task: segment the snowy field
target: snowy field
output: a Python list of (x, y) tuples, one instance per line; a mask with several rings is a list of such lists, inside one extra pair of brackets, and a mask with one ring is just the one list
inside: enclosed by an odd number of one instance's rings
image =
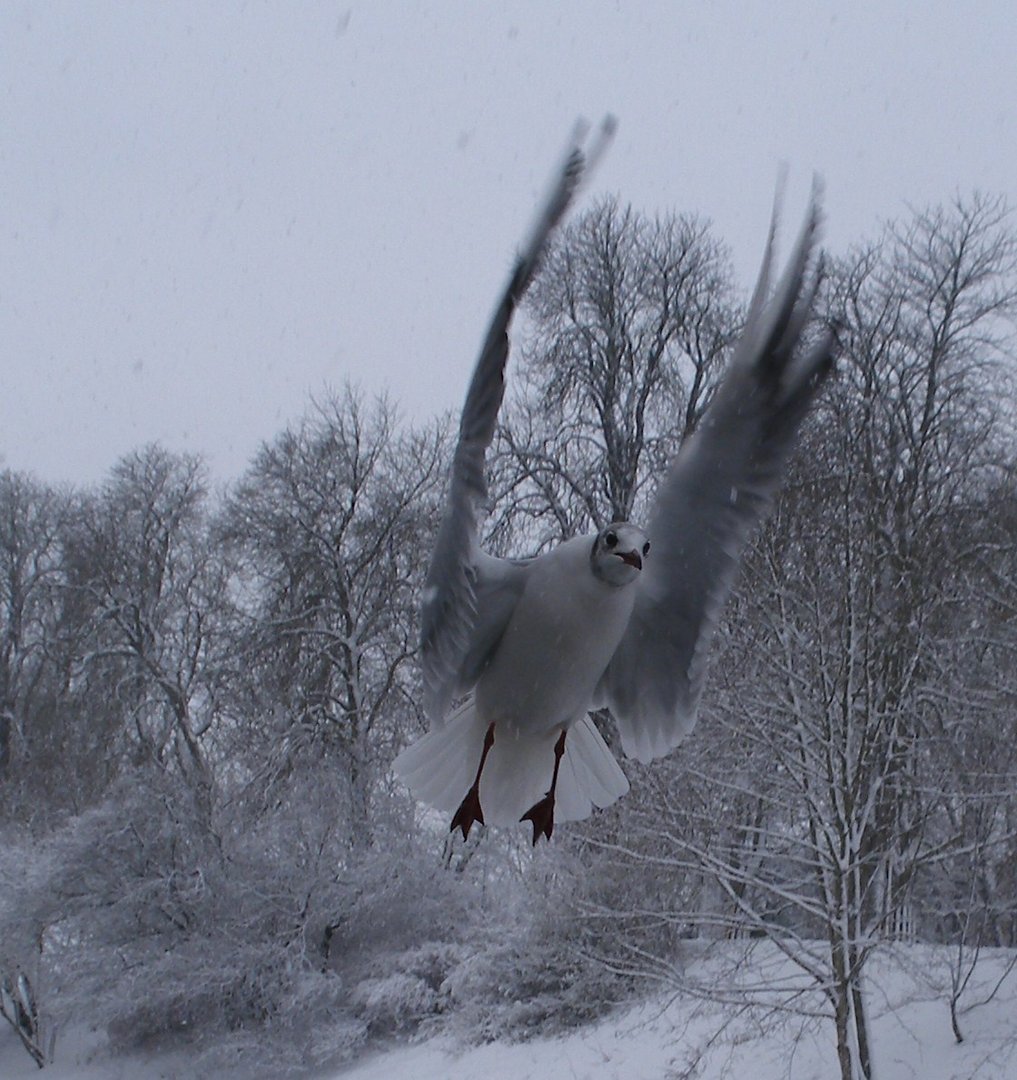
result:
[[(606, 1080), (736, 1080), (831, 1080), (838, 1075), (831, 1021), (791, 1016), (767, 1018), (677, 994), (654, 999), (563, 1037), (469, 1047), (441, 1037), (378, 1051), (343, 1068), (313, 1074), (307, 1080), (578, 1080), (597, 1077)], [(966, 1041), (957, 1045), (952, 1034), (948, 1007), (949, 957), (945, 951), (919, 947), (908, 949), (898, 961), (874, 960), (868, 985), (878, 1080), (1007, 1080), (1017, 1077), (1017, 970), (1011, 970), (993, 995), (1014, 954), (1006, 951), (985, 953), (961, 1001), (960, 1025)], [(0, 1079), (21, 1080), (41, 1075), (46, 1080), (183, 1080), (213, 1076), (178, 1054), (104, 1061), (100, 1052), (65, 1038), (58, 1048), (55, 1063), (40, 1074), (9, 1030), (0, 1033)]]

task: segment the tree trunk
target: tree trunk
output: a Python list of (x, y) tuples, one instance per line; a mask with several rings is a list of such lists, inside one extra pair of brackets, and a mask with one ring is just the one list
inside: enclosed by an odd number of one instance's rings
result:
[(833, 1001), (837, 1038), (837, 1051), (840, 1068), (841, 1080), (872, 1080), (871, 1060), (864, 1002), (861, 986), (857, 981), (857, 973), (851, 961), (853, 949), (834, 937), (831, 941), (831, 965), (834, 977), (834, 984), (831, 995)]
[(872, 1066), (867, 1021), (867, 1015), (860, 975), (856, 973), (851, 985), (854, 1027), (858, 1051), (859, 1064), (865, 1080), (872, 1080)]
[(5, 710), (0, 710), (0, 777), (4, 776), (8, 769), (10, 760), (10, 741), (11, 719), (10, 714)]
[(835, 1018), (837, 1038), (837, 1051), (841, 1080), (860, 1080), (854, 1068), (854, 1061), (852, 1051), (852, 1035), (851, 1030), (849, 996), (846, 985), (839, 983), (835, 989)]

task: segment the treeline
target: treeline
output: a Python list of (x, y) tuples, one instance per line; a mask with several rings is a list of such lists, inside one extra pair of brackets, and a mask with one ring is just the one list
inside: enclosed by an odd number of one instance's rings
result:
[[(767, 936), (796, 963), (803, 987), (824, 991), (846, 1080), (871, 1074), (864, 987), (865, 958), (888, 942), (917, 940), (954, 946), (953, 1016), (978, 947), (1017, 945), (1017, 512), (1012, 335), (1017, 299), (1017, 242), (1002, 202), (975, 196), (889, 226), (879, 240), (829, 262), (817, 317), (839, 327), (839, 368), (808, 425), (775, 512), (755, 542), (721, 626), (698, 728), (681, 749), (649, 768), (626, 764), (634, 789), (618, 805), (531, 855), (524, 837), (491, 831), (457, 843), (393, 783), (389, 762), (423, 726), (415, 656), (419, 592), (441, 506), (451, 424), (407, 425), (391, 405), (344, 389), (264, 447), (237, 483), (216, 492), (199, 460), (151, 446), (123, 458), (98, 490), (65, 491), (8, 471), (0, 482), (0, 1007), (41, 1063), (56, 1026), (75, 1020), (103, 1027), (120, 1047), (185, 1035), (215, 1068), (254, 1059), (271, 1072), (313, 1066), (359, 1048), (367, 1038), (443, 1023), (478, 1037), (518, 1034), (584, 1020), (652, 978), (676, 978), (686, 940)], [(524, 554), (616, 519), (639, 519), (659, 473), (706, 408), (743, 316), (725, 247), (693, 216), (648, 217), (606, 200), (564, 229), (530, 295), (492, 465), (491, 547)]]

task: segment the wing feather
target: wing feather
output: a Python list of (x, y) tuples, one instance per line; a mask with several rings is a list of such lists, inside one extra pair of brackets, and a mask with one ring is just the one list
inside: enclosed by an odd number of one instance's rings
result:
[(775, 228), (771, 227), (762, 267), (743, 333), (723, 381), (695, 432), (685, 442), (658, 492), (647, 530), (654, 549), (640, 580), (632, 618), (602, 680), (599, 695), (615, 716), (626, 753), (645, 762), (663, 755), (680, 742), (694, 724), (709, 643), (732, 584), (737, 562), (750, 532), (768, 508), (798, 428), (832, 362), (834, 339), (831, 331), (800, 358), (795, 355), (812, 307), (822, 268), (808, 272), (819, 227), (818, 198), (814, 193), (803, 229), (780, 283), (769, 295)]
[[(461, 417), (459, 435), (453, 459), (446, 507), (427, 576), (422, 611), (421, 648), (425, 711), (433, 722), (441, 722), (456, 695), (469, 687), (489, 649), (497, 642), (521, 590), (526, 568), (518, 563), (497, 559), (480, 552), (478, 528), (488, 495), (485, 471), (486, 452), (492, 440), (504, 392), (504, 371), (509, 349), (508, 330), (514, 314), (541, 263), (549, 239), (574, 198), (584, 174), (583, 129), (577, 127), (569, 153), (539, 213), (533, 229), (514, 266), (513, 273), (493, 315), (468, 390)], [(613, 119), (605, 122), (590, 151), (590, 160), (599, 157), (614, 131)]]

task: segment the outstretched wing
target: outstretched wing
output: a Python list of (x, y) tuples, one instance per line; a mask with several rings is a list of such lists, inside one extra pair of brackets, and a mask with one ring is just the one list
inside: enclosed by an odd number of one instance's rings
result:
[[(520, 593), (525, 573), (523, 565), (486, 556), (479, 549), (478, 522), (488, 494), (485, 473), (485, 453), (491, 442), (504, 392), (504, 370), (508, 353), (508, 327), (539, 266), (550, 236), (567, 210), (582, 180), (586, 159), (580, 144), (585, 131), (577, 129), (571, 148), (497, 306), (473, 374), (462, 413), (458, 442), (453, 459), (447, 504), (427, 576), (422, 613), (421, 649), (426, 712), (433, 723), (442, 721), (455, 694), (468, 688), (487, 652), (497, 641)], [(613, 120), (605, 122), (590, 152), (590, 159), (601, 154), (613, 131)]]
[(693, 727), (709, 642), (732, 583), (736, 565), (748, 535), (770, 503), (797, 430), (831, 364), (834, 340), (830, 331), (809, 351), (797, 355), (796, 349), (809, 317), (821, 272), (808, 270), (820, 220), (815, 193), (804, 227), (780, 284), (769, 297), (776, 214), (743, 334), (724, 379), (695, 432), (687, 439), (659, 490), (647, 529), (654, 549), (640, 578), (633, 616), (601, 682), (599, 695), (615, 716), (626, 753), (645, 762), (664, 755)]

